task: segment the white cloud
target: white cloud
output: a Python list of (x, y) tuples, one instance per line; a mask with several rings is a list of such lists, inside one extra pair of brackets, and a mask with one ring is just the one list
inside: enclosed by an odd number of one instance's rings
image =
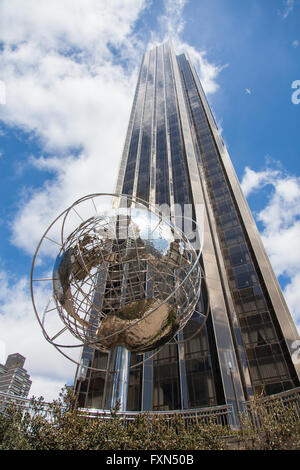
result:
[(298, 47), (300, 43), (299, 40), (294, 40), (292, 43), (293, 47), (297, 48)]
[(279, 10), (278, 12), (280, 16), (284, 19), (285, 19), (291, 14), (294, 9), (295, 4), (295, 0), (285, 0), (283, 10)]
[(6, 103), (6, 89), (5, 82), (2, 80), (0, 80), (0, 105), (5, 105)]
[(184, 7), (188, 0), (165, 0), (165, 15), (162, 15), (159, 20), (160, 21), (162, 30), (167, 37), (172, 38), (175, 36), (178, 37), (183, 30), (185, 25), (184, 17), (183, 13)]
[(300, 314), (299, 310), (300, 300), (300, 273), (297, 273), (291, 280), (291, 281), (287, 286), (285, 289), (284, 293), (289, 305), (291, 310), (294, 314), (295, 320), (298, 326), (299, 331), (300, 329)]
[(141, 10), (146, 6), (144, 0), (100, 0), (78, 0), (74, 2), (70, 0), (54, 0), (50, 3), (44, 0), (37, 2), (33, 0), (27, 0), (25, 8), (23, 0), (2, 0), (1, 9), (0, 38), (9, 44), (32, 41), (47, 48), (59, 48), (64, 52), (70, 44), (75, 49), (83, 50), (95, 56), (99, 51), (108, 53), (108, 40), (116, 45), (125, 40)]
[(246, 167), (244, 176), (241, 183), (242, 187), (246, 196), (248, 196), (253, 192), (258, 190), (267, 185), (271, 185), (270, 194), (266, 206), (256, 214), (256, 218), (262, 225), (261, 236), (273, 267), (277, 276), (282, 275), (288, 277), (288, 283), (284, 290), (285, 297), (297, 324), (300, 328), (300, 303), (297, 303), (300, 290), (300, 252), (299, 248), (300, 232), (300, 177), (285, 174), (283, 171), (275, 170), (269, 168), (260, 172), (256, 172)]
[(215, 93), (218, 89), (217, 78), (219, 74), (227, 65), (227, 64), (220, 66), (208, 61), (205, 50), (199, 51), (196, 48), (181, 40), (181, 33), (185, 27), (184, 14), (184, 7), (188, 0), (165, 0), (165, 9), (166, 13), (159, 18), (160, 28), (152, 33), (151, 40), (148, 45), (149, 48), (161, 43), (169, 39), (171, 39), (175, 49), (176, 53), (180, 54), (186, 52), (189, 56), (199, 76), (202, 85), (206, 94)]
[(262, 187), (268, 184), (272, 184), (276, 179), (279, 174), (278, 170), (274, 170), (268, 169), (263, 171), (257, 172), (253, 171), (248, 167), (245, 168), (245, 173), (242, 180), (241, 185), (246, 198), (252, 191), (256, 190), (256, 191)]
[(59, 394), (66, 384), (64, 380), (51, 379), (47, 377), (34, 375), (31, 377), (32, 383), (31, 388), (29, 393), (28, 398), (34, 397), (38, 398), (39, 397), (43, 397), (46, 402), (50, 402), (59, 398)]

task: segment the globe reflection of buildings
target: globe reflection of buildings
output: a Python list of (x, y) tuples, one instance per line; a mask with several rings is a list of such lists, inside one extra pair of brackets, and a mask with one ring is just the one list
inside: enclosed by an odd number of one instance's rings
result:
[[(193, 336), (199, 327), (199, 318), (195, 314), (184, 329), (179, 344), (167, 345), (155, 356), (130, 371), (127, 405), (127, 410), (169, 410), (190, 409), (231, 403), (238, 409), (236, 401), (242, 403), (258, 391), (268, 395), (299, 387), (299, 366), (292, 361), (293, 346), (298, 335), (241, 189), (229, 156), (212, 114), (196, 72), (187, 55), (175, 55), (172, 44), (168, 42), (145, 53), (142, 61), (115, 192), (136, 196), (155, 204), (173, 206), (193, 205), (193, 218), (200, 219), (199, 208), (204, 208), (204, 241), (202, 260), (209, 292), (209, 317), (201, 332)], [(102, 371), (92, 371), (80, 366), (75, 380), (79, 405), (90, 408), (107, 409), (110, 391), (108, 366), (108, 354), (85, 347), (82, 353), (82, 365), (87, 364)], [(200, 309), (206, 310), (207, 296), (203, 285)], [(143, 356), (131, 353), (131, 366), (142, 360)]]

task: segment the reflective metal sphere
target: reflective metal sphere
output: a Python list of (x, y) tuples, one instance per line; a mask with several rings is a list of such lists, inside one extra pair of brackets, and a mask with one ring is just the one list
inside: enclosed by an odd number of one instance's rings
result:
[(124, 346), (131, 351), (144, 352), (152, 350), (164, 344), (171, 339), (183, 328), (195, 309), (200, 293), (201, 274), (198, 255), (182, 232), (171, 225), (164, 217), (144, 207), (132, 208), (111, 209), (108, 215), (90, 217), (79, 225), (64, 241), (55, 263), (53, 275), (53, 293), (59, 315), (63, 322), (76, 338), (84, 344), (100, 350), (108, 350), (115, 346)]

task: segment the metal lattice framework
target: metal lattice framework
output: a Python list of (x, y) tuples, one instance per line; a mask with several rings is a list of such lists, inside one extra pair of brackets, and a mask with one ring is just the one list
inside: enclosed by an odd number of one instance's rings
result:
[[(87, 346), (106, 352), (116, 345), (122, 345), (135, 352), (157, 351), (167, 343), (176, 341), (175, 337), (184, 327), (197, 307), (203, 277), (199, 261), (201, 250), (195, 250), (184, 233), (153, 207), (141, 200), (123, 195), (98, 193), (84, 197), (77, 201), (56, 218), (48, 228), (41, 239), (34, 256), (31, 273), (31, 287), (33, 306), (45, 338), (63, 354), (74, 362), (79, 363), (64, 352), (65, 348), (75, 348)], [(54, 265), (53, 275), (49, 277), (36, 276), (35, 272), (40, 270), (41, 263), (38, 258), (48, 251), (44, 244), (60, 246)], [(35, 289), (44, 281), (51, 283), (53, 294), (46, 308), (40, 312), (36, 304)], [(56, 312), (60, 322), (50, 334), (47, 328), (47, 318), (54, 319)], [(201, 314), (200, 330), (205, 323), (208, 312)], [(110, 201), (107, 211), (103, 211), (103, 201), (107, 197)], [(68, 333), (73, 334), (71, 340), (60, 341)]]

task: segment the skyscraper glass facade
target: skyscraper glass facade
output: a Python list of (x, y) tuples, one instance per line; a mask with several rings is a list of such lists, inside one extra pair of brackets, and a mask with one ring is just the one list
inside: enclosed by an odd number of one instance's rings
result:
[[(160, 352), (142, 363), (150, 355), (131, 354), (131, 367), (130, 373), (128, 391), (127, 410), (175, 410), (242, 402), (258, 391), (270, 394), (290, 389), (299, 385), (298, 371), (291, 358), (292, 344), (297, 338), (297, 332), (262, 244), (254, 222), (195, 70), (186, 54), (176, 56), (171, 43), (167, 42), (145, 53), (142, 61), (119, 172), (116, 192), (136, 196), (151, 203), (170, 208), (170, 214), (175, 224), (177, 211), (190, 207), (193, 218), (204, 225), (204, 242), (201, 261), (205, 274), (208, 293), (204, 284), (197, 311), (204, 312), (209, 308), (209, 317), (204, 327), (198, 332), (202, 319), (196, 312), (178, 337), (178, 344), (167, 344)], [(78, 372), (76, 384), (80, 406), (105, 409), (109, 402), (111, 372), (108, 367), (110, 355), (85, 347), (82, 354), (82, 363), (102, 370)]]

